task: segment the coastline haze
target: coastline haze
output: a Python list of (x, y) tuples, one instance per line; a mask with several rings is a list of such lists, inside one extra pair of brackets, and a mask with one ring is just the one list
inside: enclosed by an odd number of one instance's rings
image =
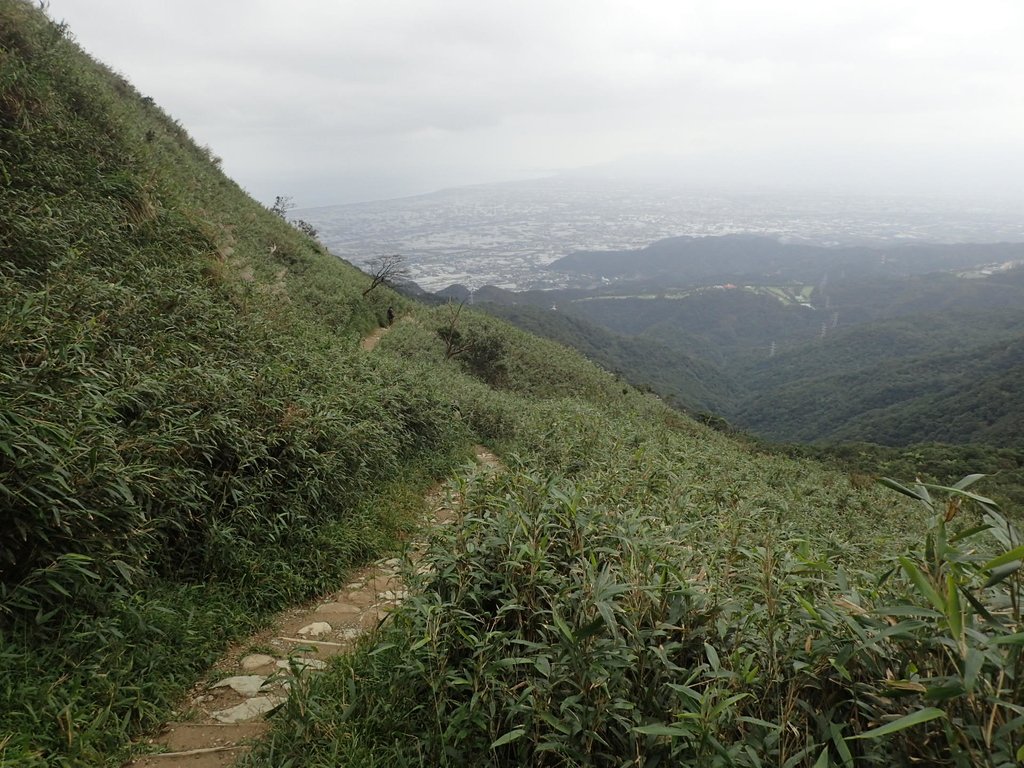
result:
[(666, 237), (749, 233), (821, 245), (880, 245), (907, 242), (1024, 242), (1022, 207), (968, 197), (959, 198), (765, 192), (740, 194), (719, 189), (695, 188), (676, 183), (614, 179), (587, 173), (520, 182), (462, 187), (407, 198), (296, 210), (294, 216), (310, 222), (331, 252), (360, 266), (385, 253), (399, 253), (407, 258), (411, 279), (424, 289), (435, 291), (459, 282), (475, 289), (487, 284), (511, 290), (568, 287), (567, 277), (543, 269), (551, 262), (574, 251), (639, 248)]

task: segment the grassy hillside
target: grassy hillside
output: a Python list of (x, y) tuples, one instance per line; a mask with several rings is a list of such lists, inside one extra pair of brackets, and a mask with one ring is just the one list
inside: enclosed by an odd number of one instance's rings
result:
[(509, 305), (477, 302), (477, 308), (511, 323), (522, 329), (559, 342), (575, 349), (594, 362), (619, 375), (632, 384), (649, 388), (677, 407), (696, 412), (724, 412), (735, 395), (733, 382), (712, 364), (680, 354), (677, 350), (653, 340), (640, 337), (628, 337), (610, 332), (572, 313), (556, 312), (528, 305)]
[(412, 367), (358, 352), (355, 342), (397, 297), (377, 292), (362, 300), (363, 278), (250, 199), (220, 172), (211, 153), (194, 145), (183, 129), (118, 76), (83, 56), (60, 29), (25, 2), (0, 2), (0, 495), (0, 765), (98, 764), (112, 758), (129, 733), (156, 722), (230, 638), (250, 629), (266, 612), (319, 592), (342, 577), (345, 567), (381, 552), (418, 504), (419, 486), (461, 459), (469, 438), (467, 428), (452, 420), (448, 398)]
[[(469, 313), (461, 319), (463, 334), (502, 350), (484, 370), (466, 360), (449, 370), (449, 387), (461, 411), (506, 457), (508, 472), (457, 489), (467, 497), (459, 524), (438, 533), (425, 559), (407, 574), (416, 589), (390, 626), (352, 658), (340, 660), (287, 708), (274, 734), (247, 764), (331, 766), (454, 765), (786, 765), (1002, 765), (1023, 746), (1015, 733), (1022, 626), (1017, 608), (995, 619), (1020, 597), (1019, 563), (990, 556), (1021, 545), (1020, 537), (986, 502), (964, 490), (972, 480), (944, 492), (908, 489), (928, 503), (909, 508), (868, 480), (745, 447), (629, 392), (625, 393), (564, 351)], [(441, 366), (445, 353), (435, 334), (447, 321), (443, 307), (397, 327), (383, 342), (384, 352)], [(986, 742), (982, 717), (994, 715), (993, 738)], [(568, 395), (565, 381), (580, 381), (580, 395)]]
[[(257, 761), (270, 765), (777, 765), (1008, 764), (1021, 747), (1018, 710), (1021, 697), (1020, 537), (988, 502), (959, 486), (918, 504), (814, 462), (768, 454), (704, 428), (561, 347), (474, 312), (416, 306), (383, 288), (361, 297), (368, 280), (244, 195), (174, 121), (115, 74), (87, 58), (31, 4), (0, 0), (0, 502), (6, 524), (0, 531), (0, 766), (117, 765), (131, 737), (154, 725), (223, 648), (275, 609), (338, 584), (351, 565), (376, 556), (411, 522), (425, 486), (463, 461), (473, 439), (501, 452), (510, 471), (467, 487), (464, 519), (437, 537), (418, 576), (416, 597), (360, 652), (294, 693)], [(372, 354), (356, 346), (392, 303), (401, 318)]]

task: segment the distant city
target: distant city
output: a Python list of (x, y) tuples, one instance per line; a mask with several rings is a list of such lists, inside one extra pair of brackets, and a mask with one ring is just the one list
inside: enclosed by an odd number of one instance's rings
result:
[(989, 201), (776, 193), (741, 194), (687, 190), (664, 184), (645, 185), (606, 180), (557, 177), (523, 182), (463, 187), (408, 198), (299, 210), (293, 213), (318, 228), (320, 239), (333, 253), (362, 267), (375, 256), (397, 253), (406, 257), (410, 278), (426, 290), (436, 291), (458, 282), (474, 290), (490, 284), (510, 290), (575, 288), (575, 278), (545, 270), (549, 263), (574, 251), (637, 248), (666, 237), (750, 233), (774, 236), (786, 241), (830, 245), (866, 245), (910, 241), (942, 243), (1024, 241), (1023, 207)]

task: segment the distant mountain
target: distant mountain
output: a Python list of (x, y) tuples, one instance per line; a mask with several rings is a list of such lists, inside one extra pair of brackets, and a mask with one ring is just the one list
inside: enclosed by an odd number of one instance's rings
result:
[(778, 280), (802, 280), (817, 284), (827, 280), (871, 276), (903, 276), (939, 270), (973, 267), (984, 264), (1024, 263), (1024, 243), (948, 245), (913, 243), (884, 247), (851, 247), (831, 248), (813, 245), (784, 243), (772, 238), (752, 235), (727, 235), (718, 237), (676, 237), (660, 240), (640, 250), (580, 251), (554, 261), (549, 268), (556, 271), (633, 281), (646, 281), (667, 278), (679, 284), (758, 280), (768, 277)]
[(606, 279), (590, 290), (494, 294), (496, 301), (545, 307), (492, 310), (518, 324), (576, 347), (599, 363), (690, 407), (712, 410), (736, 426), (772, 440), (810, 442), (863, 441), (902, 446), (925, 441), (1011, 445), (1024, 427), (1024, 399), (1019, 358), (1024, 337), (1024, 270), (1018, 266), (1024, 245), (904, 245), (891, 248), (831, 248), (785, 244), (766, 237), (671, 238), (637, 251), (575, 254), (554, 264), (589, 270)]
[(457, 282), (433, 294), (446, 301), (451, 300), (457, 302), (475, 303), (480, 302), (493, 302), (501, 304), (518, 304), (520, 294), (493, 286), (484, 286), (474, 291), (467, 286)]
[(848, 442), (861, 441), (889, 445), (906, 445), (918, 442), (979, 443), (1010, 447), (1019, 445), (1024, 426), (1024, 326), (1014, 338), (962, 351), (864, 361), (859, 368), (838, 373), (822, 371), (774, 388), (761, 389), (758, 395), (741, 405), (734, 419), (735, 423), (766, 438), (785, 441)]

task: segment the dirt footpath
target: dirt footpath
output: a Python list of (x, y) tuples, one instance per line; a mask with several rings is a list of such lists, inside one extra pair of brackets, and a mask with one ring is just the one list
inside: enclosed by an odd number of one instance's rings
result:
[[(240, 641), (213, 667), (218, 673), (213, 683), (201, 683), (189, 695), (179, 711), (180, 719), (166, 724), (158, 735), (147, 742), (156, 751), (127, 764), (135, 768), (217, 768), (230, 765), (270, 728), (265, 717), (285, 701), (288, 695), (290, 678), (324, 668), (329, 657), (350, 651), (361, 634), (377, 628), (408, 594), (399, 576), (400, 558), (385, 558), (355, 572), (343, 588), (307, 606), (280, 613), (272, 628)], [(428, 516), (424, 528), (449, 524), (455, 519), (454, 501), (439, 486), (427, 495)], [(480, 471), (492, 471), (501, 465), (495, 455), (479, 445), (474, 450)]]

